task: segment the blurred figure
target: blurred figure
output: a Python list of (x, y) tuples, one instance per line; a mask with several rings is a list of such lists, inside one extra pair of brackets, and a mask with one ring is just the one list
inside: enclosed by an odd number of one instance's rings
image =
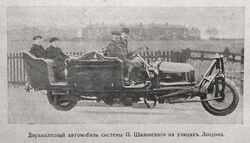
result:
[(38, 35), (37, 35), (33, 37), (33, 44), (29, 52), (36, 56), (38, 58), (43, 58), (45, 54), (45, 50), (41, 44), (42, 38), (42, 36)]
[(46, 50), (45, 58), (50, 59), (54, 60), (53, 61), (53, 66), (52, 66), (54, 73), (54, 75), (56, 82), (60, 81), (64, 81), (65, 79), (65, 72), (64, 72), (66, 68), (65, 60), (70, 57), (63, 53), (61, 49), (57, 47), (57, 42), (60, 40), (56, 37), (52, 37), (54, 38), (51, 38), (49, 42), (50, 42), (50, 48), (49, 46)]

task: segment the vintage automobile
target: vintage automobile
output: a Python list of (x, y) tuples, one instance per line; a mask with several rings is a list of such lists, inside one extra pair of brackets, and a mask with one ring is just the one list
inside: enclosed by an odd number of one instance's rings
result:
[(69, 111), (76, 105), (79, 100), (94, 100), (98, 102), (102, 101), (108, 105), (112, 105), (117, 103), (129, 106), (142, 100), (144, 101), (148, 108), (154, 107), (157, 103), (161, 104), (168, 103), (201, 102), (206, 111), (214, 115), (221, 116), (227, 115), (231, 113), (236, 109), (239, 99), (239, 91), (236, 85), (230, 80), (226, 78), (224, 69), (223, 56), (219, 55), (216, 55), (210, 66), (199, 83), (196, 82), (195, 77), (195, 68), (186, 63), (174, 63), (162, 61), (156, 61), (149, 65), (139, 54), (142, 48), (139, 48), (133, 52), (133, 58), (137, 58), (142, 62), (142, 66), (141, 70), (135, 69), (138, 78), (133, 81), (136, 81), (128, 85), (124, 83), (123, 74), (125, 70), (124, 63), (116, 57), (107, 57), (102, 52), (96, 51), (86, 53), (79, 57), (68, 60), (67, 59), (66, 82), (55, 82), (52, 69), (53, 61), (48, 59), (38, 58), (28, 52), (23, 52), (23, 58), (26, 65), (29, 87), (31, 86), (35, 91), (45, 90), (49, 102), (56, 110), (65, 111)]

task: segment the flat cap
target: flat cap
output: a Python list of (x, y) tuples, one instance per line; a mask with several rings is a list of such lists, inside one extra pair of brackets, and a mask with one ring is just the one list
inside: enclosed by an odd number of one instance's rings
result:
[(129, 33), (129, 29), (125, 27), (126, 28), (123, 28), (121, 32), (124, 33), (130, 34)]
[(33, 40), (35, 40), (43, 37), (39, 35), (37, 35), (33, 37)]
[(120, 35), (122, 34), (118, 31), (112, 31), (111, 34), (114, 35)]
[(50, 39), (49, 42), (51, 43), (55, 41), (58, 41), (60, 39), (56, 37), (54, 37)]

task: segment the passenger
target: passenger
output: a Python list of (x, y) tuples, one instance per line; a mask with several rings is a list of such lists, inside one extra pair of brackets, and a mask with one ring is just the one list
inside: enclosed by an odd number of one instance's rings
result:
[(120, 59), (121, 60), (127, 59), (126, 58), (126, 54), (122, 51), (121, 44), (121, 40), (120, 35), (122, 34), (118, 31), (113, 31), (111, 32), (112, 36), (112, 39), (108, 45), (103, 49), (107, 50), (105, 51), (106, 53), (105, 55), (109, 57), (116, 57)]
[(29, 52), (36, 56), (38, 58), (43, 58), (45, 54), (45, 50), (41, 44), (42, 38), (42, 36), (38, 35), (36, 36), (34, 36), (33, 39), (33, 44)]
[(50, 59), (54, 60), (53, 61), (53, 65), (52, 68), (54, 72), (55, 81), (57, 82), (60, 81), (64, 81), (65, 79), (65, 71), (64, 73), (66, 66), (65, 61), (68, 57), (69, 58), (66, 54), (63, 53), (61, 49), (57, 47), (57, 43), (59, 40), (58, 38), (54, 37), (49, 40), (50, 44), (50, 48), (49, 46), (46, 50), (45, 58)]

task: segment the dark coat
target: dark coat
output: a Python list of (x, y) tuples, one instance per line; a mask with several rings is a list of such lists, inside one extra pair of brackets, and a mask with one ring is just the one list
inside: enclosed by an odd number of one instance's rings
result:
[(43, 58), (45, 55), (45, 49), (40, 45), (33, 44), (30, 50), (30, 54), (31, 53), (37, 57), (38, 58)]
[(64, 60), (69, 57), (67, 55), (63, 53), (61, 49), (57, 47), (56, 47), (51, 46), (47, 48), (46, 51), (45, 58), (49, 59), (53, 59), (54, 60), (55, 59)]
[(125, 56), (127, 59), (128, 51), (128, 44), (127, 40), (121, 40), (120, 45), (122, 52)]
[(52, 59), (54, 61), (53, 68), (54, 72), (59, 73), (59, 72), (63, 72), (65, 68), (66, 64), (65, 66), (65, 59), (69, 57), (68, 56), (64, 54), (60, 48), (51, 46), (47, 48), (46, 51), (45, 58), (50, 59)]
[(117, 42), (113, 40), (105, 47), (107, 51), (105, 52), (107, 52), (107, 56), (112, 57), (116, 57), (122, 60), (124, 60), (126, 58), (126, 54), (124, 53), (123, 52), (121, 47), (121, 43), (119, 42)]

